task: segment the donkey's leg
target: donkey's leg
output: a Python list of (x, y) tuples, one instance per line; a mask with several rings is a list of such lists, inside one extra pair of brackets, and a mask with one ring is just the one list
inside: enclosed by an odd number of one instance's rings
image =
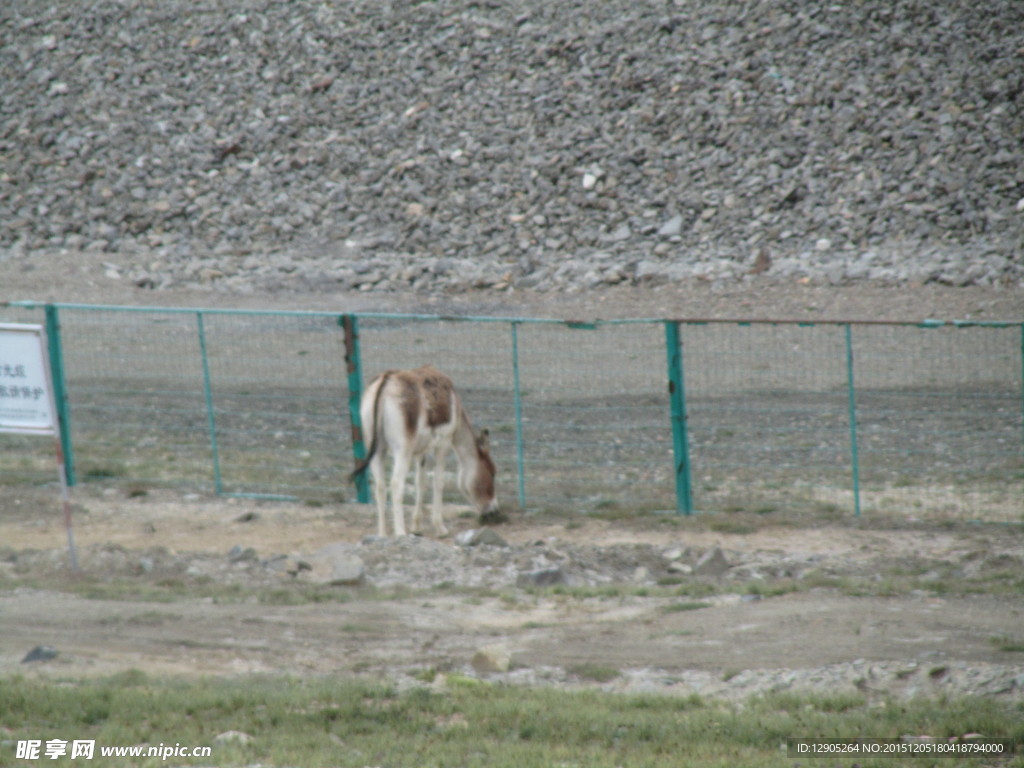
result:
[(382, 457), (378, 455), (371, 460), (370, 469), (374, 485), (374, 495), (377, 509), (378, 525), (378, 535), (383, 538), (387, 536), (386, 517), (386, 508), (387, 494), (384, 462)]
[(401, 452), (395, 451), (391, 482), (391, 498), (393, 514), (393, 527), (395, 536), (406, 536), (403, 507), (404, 497), (404, 489), (409, 468), (410, 461), (408, 456)]
[(426, 460), (425, 454), (415, 461), (414, 479), (415, 491), (414, 506), (411, 529), (414, 534), (418, 534), (422, 532), (423, 479), (424, 469), (424, 464)]
[(445, 447), (439, 447), (434, 451), (433, 484), (432, 523), (437, 536), (446, 536), (449, 532), (444, 523), (443, 516), (442, 502), (444, 482), (444, 473), (447, 451)]

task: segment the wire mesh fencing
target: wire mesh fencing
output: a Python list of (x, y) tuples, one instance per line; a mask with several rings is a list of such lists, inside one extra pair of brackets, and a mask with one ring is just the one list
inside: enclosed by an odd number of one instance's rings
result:
[(922, 516), (977, 517), (1001, 520), (1024, 520), (1024, 473), (1022, 419), (1020, 327), (958, 327), (947, 325), (935, 328), (870, 326), (856, 329), (858, 435), (861, 446), (860, 472), (865, 509)]
[[(360, 441), (350, 404), (377, 372), (431, 363), (453, 377), (475, 426), (488, 428), (498, 470), (499, 497), (504, 505), (582, 511), (823, 512), (1024, 522), (1024, 325), (988, 325), (636, 320), (581, 323), (515, 318), (482, 318), (107, 307), (22, 304), (0, 308), (0, 321), (46, 324), (62, 351), (60, 376), (73, 481), (122, 485), (128, 490), (159, 486), (220, 493), (336, 502), (356, 500), (358, 490), (348, 482)], [(0, 434), (0, 484), (53, 482), (52, 446), (32, 438)], [(357, 320), (357, 339), (345, 330), (345, 318)], [(450, 502), (461, 501), (449, 481)]]
[[(431, 363), (454, 378), (474, 427), (489, 429), (492, 452), (499, 469), (499, 498), (523, 506), (603, 508), (614, 506), (671, 509), (674, 505), (671, 481), (671, 436), (665, 431), (664, 344), (650, 326), (613, 325), (590, 328), (516, 320), (479, 322), (361, 317), (359, 322), (361, 361), (366, 380), (383, 371)], [(597, 362), (610, 362), (606, 369)]]
[(129, 311), (100, 308), (86, 311), (62, 310), (60, 328), (64, 353), (63, 370), (73, 457), (73, 479), (86, 482), (98, 480), (141, 487), (171, 485), (229, 494), (271, 496), (330, 496), (341, 490), (337, 471), (350, 455), (339, 437), (347, 434), (343, 353), (333, 318), (286, 315), (229, 314), (183, 311)]
[(854, 509), (853, 466), (844, 330), (843, 326), (778, 324), (689, 324), (682, 329), (691, 451), (696, 499), (701, 508), (758, 513), (805, 510)]

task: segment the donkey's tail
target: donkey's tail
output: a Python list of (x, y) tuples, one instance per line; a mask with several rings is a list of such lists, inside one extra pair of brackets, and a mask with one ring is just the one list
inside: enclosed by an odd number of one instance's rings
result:
[[(380, 403), (383, 390), (387, 382), (390, 372), (386, 372), (380, 376), (380, 384), (375, 394), (372, 421), (370, 426), (371, 436), (370, 444), (366, 455), (363, 459), (359, 460), (355, 469), (349, 476), (350, 482), (355, 482), (364, 475), (378, 449), (381, 435)], [(364, 430), (369, 425), (363, 425)]]

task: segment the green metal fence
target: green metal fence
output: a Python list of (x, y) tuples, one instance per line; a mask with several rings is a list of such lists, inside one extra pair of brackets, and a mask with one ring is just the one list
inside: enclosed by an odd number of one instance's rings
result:
[[(499, 473), (499, 495), (504, 504), (583, 511), (828, 512), (1024, 522), (1024, 323), (802, 323), (775, 321), (627, 320), (586, 323), (518, 318), (446, 318), (431, 316), (22, 304), (0, 308), (0, 320), (46, 324), (55, 354), (55, 385), (64, 410), (71, 480), (135, 487), (168, 486), (225, 494), (333, 501), (367, 499), (367, 488), (347, 485), (347, 476), (361, 451), (357, 404), (361, 386), (380, 370), (432, 363), (453, 376), (476, 426), (488, 426)], [(0, 435), (0, 483), (52, 482), (51, 448), (30, 438)]]

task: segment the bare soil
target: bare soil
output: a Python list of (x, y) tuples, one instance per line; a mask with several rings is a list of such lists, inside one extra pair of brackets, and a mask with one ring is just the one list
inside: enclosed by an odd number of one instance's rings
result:
[[(135, 498), (93, 486), (74, 490), (74, 528), (81, 573), (71, 574), (58, 500), (53, 490), (9, 488), (0, 503), (0, 616), (0, 673), (77, 677), (134, 669), (173, 675), (295, 674), (377, 674), (405, 680), (431, 680), (435, 673), (475, 675), (474, 655), (495, 647), (511, 661), (495, 678), (531, 684), (598, 685), (617, 690), (736, 695), (791, 688), (848, 689), (887, 694), (958, 692), (1024, 698), (1024, 594), (957, 594), (938, 589), (858, 596), (855, 590), (799, 583), (827, 572), (854, 584), (882, 573), (955, 571), (966, 576), (1020, 569), (1024, 561), (1024, 531), (1010, 526), (855, 525), (845, 521), (733, 523), (648, 516), (620, 520), (520, 516), (494, 529), (510, 546), (461, 548), (453, 540), (413, 539), (399, 543), (374, 540), (374, 513), (360, 505), (323, 506), (199, 497), (158, 490)], [(311, 562), (329, 545), (353, 546), (368, 564), (362, 586), (312, 585), (313, 572), (274, 567), (273, 562)], [(590, 576), (559, 589), (525, 589), (500, 580), (537, 562), (541, 554), (571, 563)], [(680, 562), (720, 548), (730, 567), (719, 576), (703, 577), (682, 571), (669, 587), (658, 585), (674, 557)], [(20, 663), (38, 645), (52, 646), (59, 655), (45, 662)], [(708, 594), (698, 599), (676, 596), (673, 587), (703, 582)], [(449, 509), (456, 531), (474, 527), (476, 520)], [(473, 571), (481, 576), (477, 589), (453, 587)], [(447, 575), (435, 569), (448, 557), (463, 572)]]

